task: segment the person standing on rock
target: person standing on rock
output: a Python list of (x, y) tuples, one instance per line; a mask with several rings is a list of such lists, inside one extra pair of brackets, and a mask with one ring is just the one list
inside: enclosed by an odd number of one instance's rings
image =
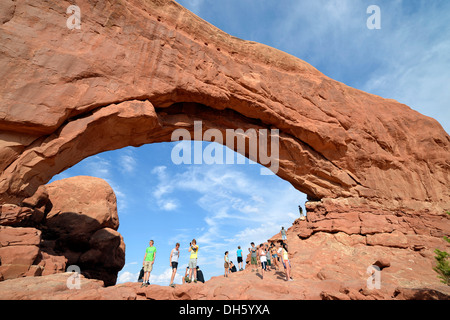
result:
[(306, 220), (306, 216), (303, 214), (303, 210), (300, 204), (298, 207), (299, 208), (300, 216), (300, 220), (302, 221)]
[(199, 247), (196, 243), (196, 239), (193, 239), (190, 244), (188, 251), (191, 253), (189, 263), (189, 282), (191, 282), (193, 278), (195, 284), (197, 281), (197, 268), (196, 270), (197, 264), (197, 259)]
[(243, 265), (242, 250), (240, 246), (238, 246), (237, 255), (237, 259), (239, 271), (242, 271), (243, 269)]
[(281, 233), (282, 239), (283, 241), (287, 241), (286, 229), (285, 231), (284, 227), (281, 228)]
[(176, 245), (174, 249), (172, 249), (170, 256), (170, 265), (172, 269), (172, 272), (170, 284), (169, 286), (173, 287), (175, 286), (173, 282), (177, 271), (178, 261), (180, 253), (179, 249), (180, 245), (179, 243), (176, 243)]
[(275, 270), (279, 269), (278, 264), (278, 259), (277, 250), (274, 244), (275, 243), (271, 243), (269, 252), (272, 254), (272, 260), (274, 267)]
[(257, 269), (257, 248), (255, 246), (254, 242), (251, 242), (251, 248), (249, 248), (249, 252), (251, 253), (251, 258), (252, 272), (255, 272)]
[(267, 259), (266, 255), (267, 253), (263, 244), (260, 244), (259, 251), (258, 251), (261, 263), (262, 271), (262, 280), (264, 277), (264, 272), (266, 271)]
[(280, 242), (280, 246), (278, 250), (279, 255), (280, 254), (283, 265), (285, 269), (286, 275), (286, 281), (292, 281), (290, 274), (291, 268), (291, 267), (288, 255), (287, 246), (282, 242)]
[(272, 267), (271, 260), (271, 254), (269, 249), (268, 244), (265, 244), (264, 249), (266, 253), (267, 264), (266, 271), (271, 271)]
[(150, 276), (156, 256), (156, 249), (153, 245), (155, 241), (151, 240), (149, 242), (149, 247), (146, 248), (146, 252), (144, 258), (143, 265), (144, 271), (144, 275), (143, 282), (141, 286), (147, 286), (150, 284), (149, 281)]
[(229, 262), (228, 251), (225, 252), (224, 261), (224, 277), (228, 277), (229, 271)]

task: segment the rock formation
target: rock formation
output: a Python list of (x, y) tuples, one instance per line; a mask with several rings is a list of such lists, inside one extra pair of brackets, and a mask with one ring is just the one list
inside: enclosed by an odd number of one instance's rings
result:
[[(140, 282), (130, 282), (104, 288), (100, 281), (80, 277), (80, 289), (72, 290), (67, 287), (67, 279), (73, 274), (61, 273), (40, 277), (16, 279), (0, 282), (0, 299), (69, 299), (80, 300), (84, 299), (97, 300), (225, 300), (344, 300), (415, 300), (419, 299), (442, 300), (450, 300), (450, 287), (440, 283), (431, 267), (428, 251), (436, 244), (432, 244), (420, 250), (413, 250), (399, 246), (367, 245), (365, 236), (340, 232), (332, 234), (325, 232), (316, 232), (307, 239), (301, 239), (298, 235), (307, 223), (299, 219), (286, 231), (291, 264), (293, 281), (286, 282), (283, 267), (266, 272), (262, 280), (259, 268), (255, 273), (249, 265), (243, 272), (231, 273), (227, 279), (222, 275), (214, 277), (204, 283), (176, 285), (175, 289), (168, 286), (152, 285), (142, 288)], [(368, 277), (367, 267), (376, 264), (380, 269), (380, 288), (368, 289), (367, 282)]]
[[(5, 280), (23, 276), (36, 276), (64, 272), (68, 266), (75, 265), (79, 267), (84, 275), (90, 278), (100, 279), (107, 285), (112, 285), (116, 283), (117, 274), (122, 268), (125, 262), (125, 245), (122, 237), (117, 231), (119, 224), (116, 206), (116, 200), (113, 190), (103, 179), (81, 176), (56, 181), (41, 187), (38, 193), (31, 198), (25, 200), (22, 207), (9, 205), (0, 207), (7, 214), (0, 214), (0, 279)], [(23, 228), (25, 221), (28, 226)], [(16, 213), (15, 219), (11, 213)]]
[[(8, 259), (0, 267), (16, 275), (36, 274), (40, 272), (30, 268), (42, 252), (52, 253), (63, 248), (69, 248), (68, 260), (91, 265), (100, 257), (107, 242), (118, 248), (122, 246), (112, 220), (96, 221), (102, 231), (91, 238), (98, 240), (97, 244), (89, 243), (86, 235), (69, 225), (78, 212), (63, 215), (44, 205), (46, 197), (59, 194), (57, 189), (43, 191), (42, 187), (56, 174), (87, 157), (103, 151), (155, 142), (170, 141), (172, 132), (177, 128), (194, 129), (194, 121), (202, 120), (204, 130), (216, 129), (223, 133), (228, 129), (279, 129), (279, 176), (307, 195), (310, 202), (308, 222), (297, 227), (297, 236), (305, 241), (327, 236), (346, 246), (361, 245), (368, 249), (387, 248), (426, 257), (431, 266), (430, 250), (449, 232), (448, 216), (444, 212), (450, 209), (450, 138), (437, 121), (412, 110), (405, 105), (351, 88), (326, 76), (304, 61), (264, 45), (235, 38), (209, 24), (171, 0), (76, 1), (82, 13), (81, 29), (70, 29), (66, 26), (68, 1), (2, 1), (0, 13), (0, 67), (4, 80), (0, 90), (0, 194), (2, 233), (10, 239), (0, 248), (4, 253), (22, 249), (30, 253), (27, 261)], [(106, 269), (117, 270), (122, 258), (118, 255)], [(37, 246), (39, 236), (49, 249), (44, 251)], [(234, 149), (248, 157), (250, 152), (235, 145)], [(52, 226), (42, 230), (37, 227), (45, 220)], [(91, 216), (87, 215), (82, 222), (88, 226)], [(53, 262), (55, 270), (61, 270), (60, 262)], [(330, 276), (325, 270), (320, 277), (325, 279)], [(51, 236), (52, 232), (61, 237), (59, 241)], [(25, 229), (20, 231), (9, 229), (15, 226)], [(264, 164), (261, 158), (253, 158), (258, 162)]]
[(280, 51), (257, 43), (241, 40), (226, 34), (170, 0), (138, 1), (77, 1), (82, 13), (81, 29), (68, 29), (66, 25), (68, 3), (57, 1), (35, 1), (32, 5), (27, 1), (5, 2), (7, 16), (0, 28), (0, 36), (3, 44), (0, 65), (7, 77), (0, 89), (0, 141), (1, 159), (0, 199), (5, 203), (17, 203), (33, 194), (39, 186), (50, 180), (52, 176), (88, 156), (107, 150), (128, 146), (170, 140), (173, 129), (183, 127), (192, 129), (193, 120), (203, 120), (205, 130), (209, 128), (225, 129), (276, 128), (280, 130), (280, 168), (277, 174), (313, 199), (348, 197), (403, 203), (410, 206), (417, 202), (431, 202), (449, 206), (449, 152), (450, 138), (437, 121), (422, 115), (397, 102), (359, 91), (329, 78), (305, 62)]

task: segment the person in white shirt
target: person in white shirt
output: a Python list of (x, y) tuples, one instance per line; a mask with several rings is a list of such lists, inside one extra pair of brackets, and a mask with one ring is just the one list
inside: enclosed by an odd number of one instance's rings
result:
[(258, 253), (260, 258), (262, 270), (262, 280), (264, 277), (264, 271), (266, 270), (267, 262), (266, 252), (263, 244), (260, 244), (259, 250)]
[(170, 256), (170, 265), (172, 268), (172, 272), (170, 284), (169, 286), (173, 287), (175, 286), (173, 282), (177, 271), (178, 262), (180, 253), (179, 249), (180, 245), (179, 243), (176, 243), (176, 245), (174, 249), (172, 249)]

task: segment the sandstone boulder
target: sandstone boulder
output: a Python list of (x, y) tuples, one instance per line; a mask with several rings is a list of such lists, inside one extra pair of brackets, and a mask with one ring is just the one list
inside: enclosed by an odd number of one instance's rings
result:
[(115, 284), (118, 271), (124, 266), (125, 245), (122, 236), (116, 231), (119, 225), (115, 194), (107, 182), (102, 179), (84, 176), (79, 176), (53, 182), (45, 187), (51, 204), (51, 209), (47, 215), (44, 234), (45, 249), (49, 252), (65, 256), (67, 260), (67, 265), (75, 265), (79, 266), (83, 274), (89, 277), (103, 280), (108, 285)]
[[(0, 279), (9, 279), (24, 276), (36, 276), (64, 272), (69, 265), (78, 265), (86, 276), (102, 280), (109, 286), (116, 282), (118, 272), (124, 265), (125, 244), (120, 234), (116, 231), (119, 225), (115, 195), (110, 186), (102, 179), (90, 177), (74, 177), (54, 182), (48, 185), (41, 187), (35, 195), (23, 201), (23, 206), (5, 204), (0, 207)], [(30, 225), (33, 227), (20, 227), (24, 225)]]
[(98, 178), (83, 176), (80, 176), (56, 181), (46, 186), (47, 191), (51, 202), (51, 209), (46, 218), (46, 226), (54, 232), (56, 232), (60, 235), (81, 235), (85, 234), (90, 235), (102, 228), (108, 228), (117, 229), (119, 225), (117, 211), (115, 194), (107, 182)]
[(107, 285), (115, 284), (118, 272), (121, 270), (125, 263), (125, 244), (121, 235), (115, 230), (108, 228), (102, 228), (95, 232), (90, 239), (90, 249), (82, 254), (79, 259), (79, 263), (85, 271), (83, 273), (91, 278), (100, 279), (104, 280)]

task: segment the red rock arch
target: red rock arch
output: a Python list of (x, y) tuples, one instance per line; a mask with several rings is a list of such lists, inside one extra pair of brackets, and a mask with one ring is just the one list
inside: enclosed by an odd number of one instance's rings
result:
[[(434, 284), (437, 279), (431, 268), (434, 248), (449, 249), (441, 238), (450, 234), (449, 216), (442, 212), (450, 208), (450, 138), (436, 120), (424, 116), (399, 103), (354, 89), (327, 77), (304, 61), (264, 45), (235, 38), (219, 30), (170, 0), (77, 1), (82, 16), (81, 29), (69, 30), (66, 26), (66, 3), (54, 0), (36, 1), (6, 1), (0, 13), (0, 71), (3, 81), (0, 88), (0, 208), (34, 217), (32, 209), (19, 204), (58, 173), (87, 157), (103, 151), (155, 142), (170, 141), (173, 130), (183, 128), (192, 132), (194, 121), (201, 120), (204, 129), (279, 129), (280, 141), (278, 175), (314, 200), (306, 204), (309, 220), (295, 223), (289, 230), (293, 248), (309, 248), (312, 260), (316, 261), (315, 250), (327, 257), (342, 251), (330, 248), (339, 242), (345, 246), (359, 246), (360, 256), (350, 254), (338, 268), (353, 279), (379, 258), (395, 257), (394, 262), (411, 271), (394, 279), (393, 284), (421, 277), (420, 285)], [(40, 231), (30, 227), (32, 256), (26, 262), (32, 267), (41, 242)], [(3, 235), (15, 238), (21, 229), (2, 226)], [(119, 253), (122, 245), (118, 232), (106, 232), (119, 243)], [(113, 280), (124, 261), (118, 259)], [(65, 270), (65, 265), (59, 259), (57, 272)], [(313, 277), (327, 278), (326, 272), (320, 272)], [(356, 271), (347, 270), (349, 264), (359, 266)], [(330, 265), (328, 258), (322, 265)]]
[(329, 198), (362, 199), (412, 207), (417, 203), (434, 203), (442, 208), (449, 204), (450, 138), (437, 121), (422, 115), (399, 103), (359, 91), (329, 78), (305, 62), (270, 47), (232, 37), (197, 17), (176, 3), (170, 0), (106, 2), (79, 1), (82, 17), (82, 29), (69, 30), (65, 23), (68, 16), (62, 3), (57, 1), (29, 3), (25, 1), (13, 2), (2, 18), (0, 32), (4, 45), (4, 54), (0, 63), (7, 77), (1, 88), (0, 147), (0, 202), (14, 204), (31, 195), (54, 175), (88, 156), (107, 150), (153, 142), (170, 141), (171, 132), (178, 127), (192, 129), (193, 120), (202, 120), (206, 128), (275, 128), (280, 130), (280, 168), (277, 174), (314, 199)]

